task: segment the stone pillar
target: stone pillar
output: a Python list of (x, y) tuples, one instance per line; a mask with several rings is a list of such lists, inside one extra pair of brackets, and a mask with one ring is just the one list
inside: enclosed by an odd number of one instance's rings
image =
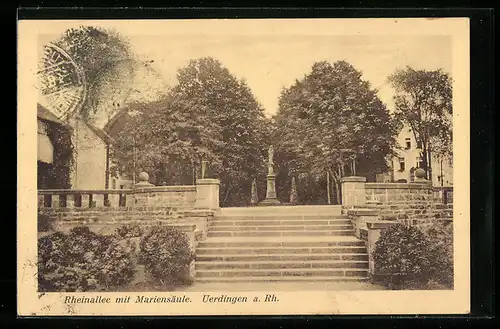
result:
[(90, 200), (90, 195), (88, 194), (82, 194), (81, 197), (81, 208), (89, 208), (90, 206), (89, 202)]
[(219, 203), (219, 193), (220, 181), (217, 179), (211, 179), (207, 178), (205, 179), (198, 179), (196, 182), (196, 192), (195, 209), (204, 209), (217, 210), (220, 208)]
[(259, 199), (258, 196), (256, 180), (255, 178), (252, 182), (251, 191), (251, 205), (254, 206), (257, 204), (258, 204)]
[(294, 177), (293, 175), (291, 183), (290, 198), (290, 203), (294, 205), (298, 203), (298, 195), (297, 191), (295, 175)]
[(366, 178), (357, 176), (351, 176), (347, 177), (343, 177), (341, 180), (342, 188), (342, 205), (348, 207), (361, 206), (365, 205), (366, 201), (365, 188)]
[(66, 197), (66, 207), (69, 208), (74, 208), (75, 206), (75, 202), (76, 196), (73, 194), (67, 194)]
[(375, 262), (374, 259), (373, 254), (375, 250), (377, 241), (380, 239), (382, 231), (383, 230), (398, 223), (394, 221), (375, 221), (366, 223), (367, 231), (367, 248), (369, 259), (369, 271), (370, 275), (376, 275), (380, 274), (376, 272)]
[(267, 182), (266, 197), (259, 205), (276, 205), (280, 204), (279, 200), (277, 199), (275, 185), (275, 179), (276, 175), (274, 173), (273, 164), (274, 166), (273, 159), (274, 151), (272, 145), (269, 149), (268, 170), (267, 178)]

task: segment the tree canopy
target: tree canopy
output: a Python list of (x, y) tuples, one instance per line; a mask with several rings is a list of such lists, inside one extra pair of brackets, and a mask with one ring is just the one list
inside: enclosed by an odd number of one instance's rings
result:
[(423, 168), (427, 173), (430, 179), (430, 168), (431, 151), (437, 156), (451, 156), (452, 152), (452, 82), (450, 76), (441, 70), (430, 71), (422, 70), (416, 70), (410, 67), (404, 69), (398, 70), (388, 78), (395, 89), (396, 93), (394, 97), (395, 105), (395, 116), (397, 120), (410, 126), (414, 134), (415, 139), (422, 144), (422, 152)]
[(395, 142), (395, 126), (385, 106), (379, 99), (375, 90), (371, 89), (369, 83), (363, 80), (361, 72), (345, 61), (331, 62), (316, 62), (312, 67), (311, 72), (288, 88), (283, 90), (279, 102), (279, 108), (275, 120), (274, 140), (277, 145), (282, 171), (299, 173), (303, 181), (306, 177), (313, 178), (312, 182), (320, 180), (328, 173), (338, 188), (335, 195), (339, 195), (339, 183), (342, 176), (355, 174), (374, 179), (376, 174), (387, 170), (387, 156), (391, 155)]
[(122, 156), (130, 171), (131, 155), (134, 141), (141, 170), (149, 171), (165, 182), (173, 184), (192, 182), (194, 168), (194, 176), (198, 178), (201, 160), (208, 161), (209, 175), (221, 179), (221, 203), (225, 205), (250, 203), (251, 180), (263, 169), (269, 125), (259, 104), (245, 82), (236, 78), (218, 61), (212, 58), (201, 58), (189, 62), (187, 66), (178, 71), (178, 84), (173, 87), (168, 96), (159, 101), (147, 104), (137, 104), (132, 107), (139, 113), (127, 124), (118, 137), (118, 143)]
[(79, 67), (85, 76), (86, 86), (86, 97), (78, 113), (84, 120), (93, 121), (110, 118), (128, 102), (140, 100), (145, 102), (158, 99), (162, 96), (168, 87), (160, 76), (152, 66), (152, 61), (138, 58), (134, 52), (128, 40), (115, 30), (92, 26), (79, 26), (81, 27), (68, 29), (53, 43), (65, 51)]

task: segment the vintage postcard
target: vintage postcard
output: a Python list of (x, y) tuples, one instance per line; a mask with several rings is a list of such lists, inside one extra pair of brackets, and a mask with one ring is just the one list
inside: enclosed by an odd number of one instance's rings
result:
[(470, 311), (469, 206), (469, 23), (467, 18), (396, 18), (388, 19), (256, 19), (124, 20), (19, 20), (18, 26), (18, 310), (19, 316), (82, 315), (259, 315), (466, 314)]

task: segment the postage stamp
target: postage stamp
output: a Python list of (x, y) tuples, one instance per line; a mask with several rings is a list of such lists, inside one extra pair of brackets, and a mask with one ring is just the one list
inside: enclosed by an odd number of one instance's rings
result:
[(19, 316), (80, 315), (251, 315), (374, 314), (466, 314), (470, 311), (469, 210), (469, 24), (467, 18), (393, 18), (383, 19), (19, 20), (18, 27), (18, 308)]

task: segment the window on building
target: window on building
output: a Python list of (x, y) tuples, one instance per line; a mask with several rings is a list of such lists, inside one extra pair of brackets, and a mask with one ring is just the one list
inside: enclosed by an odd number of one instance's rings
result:
[(406, 149), (410, 149), (411, 147), (411, 138), (405, 138), (405, 145)]
[(399, 160), (399, 171), (403, 172), (404, 170), (405, 172), (405, 161), (404, 157), (400, 157)]
[(423, 160), (421, 156), (420, 156), (416, 158), (416, 163), (417, 163), (416, 167), (418, 168), (422, 168), (424, 167)]
[(38, 133), (44, 135), (48, 135), (48, 125), (47, 123), (40, 120), (37, 121), (38, 125)]
[(448, 162), (449, 166), (449, 167), (453, 167), (453, 159), (451, 156), (449, 159), (449, 164)]
[(114, 177), (112, 180), (112, 189), (116, 189), (116, 180)]
[(422, 148), (422, 142), (421, 141), (417, 141), (417, 148), (420, 149)]

